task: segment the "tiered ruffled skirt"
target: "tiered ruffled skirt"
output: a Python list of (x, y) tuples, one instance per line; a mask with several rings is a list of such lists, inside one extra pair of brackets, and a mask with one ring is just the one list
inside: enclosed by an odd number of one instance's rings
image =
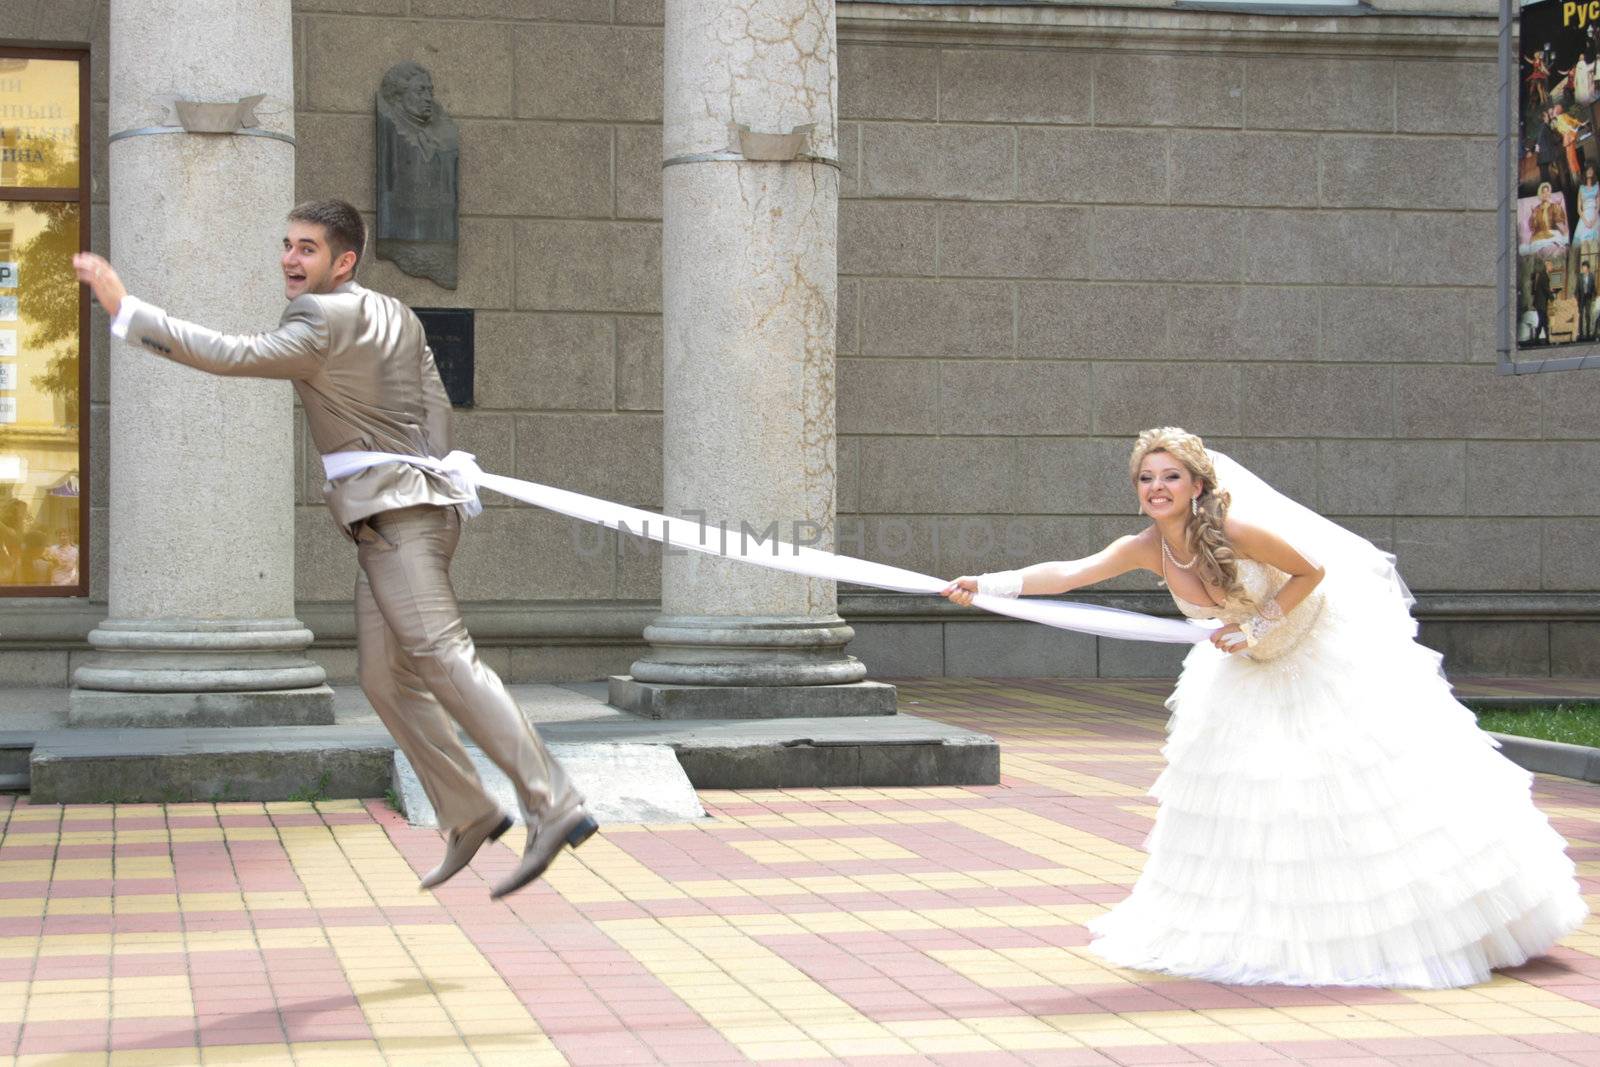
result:
[(1437, 657), (1394, 625), (1380, 629), (1331, 598), (1316, 626), (1291, 651), (1266, 663), (1224, 654), (1203, 642), (1190, 654), (1172, 698), (1166, 767), (1151, 792), (1161, 802), (1142, 873), (1129, 899), (1090, 923), (1093, 951), (1117, 965), (1237, 984), (1338, 985), (1439, 988), (1482, 983), (1492, 969), (1516, 965), (1543, 953), (1587, 915), (1562, 839), (1531, 801), (1531, 775), (1505, 759), (1451, 694)]

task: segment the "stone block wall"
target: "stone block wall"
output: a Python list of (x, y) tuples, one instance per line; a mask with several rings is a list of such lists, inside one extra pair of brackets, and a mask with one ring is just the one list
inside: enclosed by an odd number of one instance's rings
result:
[[(476, 407), (454, 415), (455, 446), (475, 452), (485, 468), (655, 509), (661, 494), (659, 181), (662, 41), (660, 5), (594, 0), (492, 4), (469, 0), (307, 0), (296, 4), (297, 78), (298, 197), (340, 196), (374, 212), (373, 96), (387, 67), (414, 59), (432, 71), (438, 99), (460, 126), (461, 272), (456, 291), (404, 275), (389, 262), (368, 257), (362, 281), (416, 305), (476, 308)], [(651, 600), (660, 594), (655, 572), (631, 549), (556, 517), (497, 498), (471, 527), (455, 570), (463, 601), (580, 602)], [(348, 602), (355, 572), (353, 556), (321, 508), (321, 466), (303, 436), (298, 593), (303, 602)]]
[[(876, 21), (842, 25), (841, 109), (849, 155), (840, 221), (840, 357), (841, 505), (870, 555), (946, 576), (1084, 555), (1140, 525), (1125, 467), (1131, 436), (1144, 426), (1182, 424), (1251, 466), (1278, 487), (1392, 549), (1421, 600), (1424, 635), (1459, 673), (1594, 675), (1600, 667), (1600, 572), (1580, 564), (1600, 532), (1600, 490), (1575, 474), (1600, 457), (1593, 435), (1600, 374), (1497, 377), (1494, 347), (1496, 76), (1490, 21), (1434, 19), (1424, 27), (1363, 23), (1364, 39), (1326, 37), (1303, 21), (1291, 32), (1194, 33), (1162, 19), (1097, 22), (1060, 9), (1009, 30), (923, 9), (913, 20), (879, 8)], [(1172, 650), (1059, 638), (1051, 642), (1004, 623), (945, 621), (942, 648), (910, 642), (903, 621), (866, 622), (861, 647), (890, 673), (1167, 674), (1177, 666)], [(1129, 591), (1131, 606), (1159, 609), (1153, 579), (1128, 576), (1107, 588)]]

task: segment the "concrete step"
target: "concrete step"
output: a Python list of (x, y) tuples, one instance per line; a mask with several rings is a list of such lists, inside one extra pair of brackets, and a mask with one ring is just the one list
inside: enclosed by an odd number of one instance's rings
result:
[[(601, 825), (624, 824), (681, 823), (708, 817), (672, 750), (664, 745), (602, 743), (574, 744), (552, 742), (548, 747), (583, 797), (587, 810)], [(438, 827), (438, 818), (405, 753), (394, 753), (394, 789), (400, 810), (413, 826)], [(510, 780), (479, 749), (466, 749), (485, 788), (506, 813), (521, 821), (518, 799)]]
[(28, 791), (30, 784), (30, 761), (33, 744), (31, 736), (7, 734), (0, 734), (0, 791)]
[[(54, 729), (0, 736), (0, 746), (31, 744), (31, 790), (34, 803), (158, 802), (382, 797), (391, 788), (394, 743), (380, 726), (304, 726), (164, 729)], [(553, 745), (645, 744), (670, 747), (695, 788), (760, 788), (964, 785), (996, 784), (999, 779), (999, 747), (992, 737), (914, 716), (885, 715), (844, 718), (666, 721), (617, 716), (600, 720), (541, 723), (540, 734)]]
[(65, 729), (42, 732), (34, 743), (30, 767), (33, 803), (165, 802), (319, 799), (384, 796), (389, 786), (393, 744), (385, 730), (369, 727), (306, 726), (302, 727), (241, 727)]

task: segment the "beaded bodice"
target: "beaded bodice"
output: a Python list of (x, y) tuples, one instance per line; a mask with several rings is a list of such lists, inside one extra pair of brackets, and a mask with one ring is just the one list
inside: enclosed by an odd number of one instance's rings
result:
[[(1260, 605), (1275, 595), (1289, 579), (1288, 574), (1269, 565), (1252, 559), (1240, 559), (1237, 565), (1242, 593), (1231, 595), (1220, 605), (1190, 603), (1168, 588), (1174, 602), (1185, 616), (1196, 619), (1213, 619), (1228, 623), (1240, 623), (1260, 613)], [(1324, 601), (1323, 592), (1319, 587), (1287, 614), (1283, 621), (1245, 654), (1256, 660), (1273, 659), (1295, 646), (1314, 625), (1321, 612)]]

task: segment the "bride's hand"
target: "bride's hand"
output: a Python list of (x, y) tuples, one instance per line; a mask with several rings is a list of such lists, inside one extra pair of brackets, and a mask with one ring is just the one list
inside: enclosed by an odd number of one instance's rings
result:
[(949, 583), (939, 594), (962, 606), (971, 606), (973, 597), (977, 590), (977, 578), (973, 576), (962, 576)]
[(1244, 650), (1247, 646), (1241, 626), (1237, 624), (1229, 624), (1214, 630), (1209, 639), (1214, 646), (1223, 652), (1231, 654)]

